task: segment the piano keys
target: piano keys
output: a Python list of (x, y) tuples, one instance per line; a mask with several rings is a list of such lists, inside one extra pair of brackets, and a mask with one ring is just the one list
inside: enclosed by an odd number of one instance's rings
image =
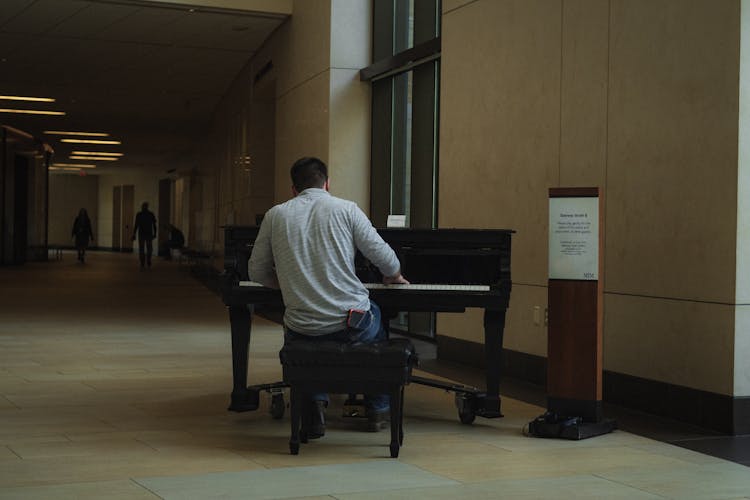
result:
[[(461, 422), (471, 423), (476, 415), (489, 418), (502, 416), (499, 392), (500, 363), (506, 310), (509, 304), (511, 286), (510, 267), (512, 230), (432, 229), (378, 229), (379, 233), (398, 255), (404, 276), (410, 281), (411, 285), (385, 285), (378, 270), (359, 254), (356, 263), (357, 275), (369, 291), (371, 299), (379, 305), (385, 319), (395, 317), (398, 312), (463, 312), (468, 307), (484, 308), (484, 339), (486, 359), (486, 391), (464, 386), (446, 384), (440, 381), (414, 376), (412, 382), (454, 391)], [(280, 292), (250, 281), (247, 270), (247, 264), (258, 229), (253, 226), (225, 226), (225, 267), (222, 277), (222, 297), (229, 310), (232, 337), (233, 383), (230, 410), (244, 411), (257, 409), (260, 390), (272, 393), (272, 413), (277, 419), (283, 415), (283, 398), (280, 394), (281, 382), (247, 386), (247, 374), (251, 318), (256, 306), (284, 309)]]
[[(364, 287), (370, 290), (377, 289), (389, 290), (410, 291), (414, 290), (423, 291), (481, 291), (486, 292), (490, 290), (489, 285), (473, 285), (451, 284), (395, 284), (373, 283), (363, 283)], [(264, 287), (259, 283), (251, 281), (240, 281), (238, 286), (255, 288)]]

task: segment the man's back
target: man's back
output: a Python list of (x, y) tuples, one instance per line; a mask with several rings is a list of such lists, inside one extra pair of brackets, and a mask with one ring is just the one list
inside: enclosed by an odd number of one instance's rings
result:
[(333, 197), (323, 189), (311, 188), (305, 190), (292, 200), (272, 208), (264, 219), (250, 263), (250, 278), (263, 282), (264, 272), (271, 267), (266, 259), (272, 259), (286, 308), (285, 323), (291, 330), (309, 334), (326, 334), (344, 329), (347, 313), (350, 309), (369, 310), (369, 294), (355, 274), (354, 258), (358, 248), (374, 263), (382, 265), (387, 273), (396, 274), (400, 267), (394, 252), (384, 243), (362, 211), (352, 202)]
[(156, 220), (153, 213), (146, 209), (137, 213), (135, 221), (134, 232), (137, 231), (140, 239), (153, 239), (155, 235), (155, 228)]

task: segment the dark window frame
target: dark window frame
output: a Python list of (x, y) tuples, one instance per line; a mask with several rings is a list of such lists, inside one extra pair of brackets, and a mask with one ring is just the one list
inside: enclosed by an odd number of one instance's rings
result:
[[(388, 214), (405, 214), (410, 228), (436, 228), (438, 219), (438, 145), (441, 39), (440, 34), (441, 0), (373, 0), (373, 64), (360, 70), (360, 80), (372, 84), (372, 110), (370, 216), (375, 227), (385, 227)], [(435, 340), (435, 313), (404, 313), (391, 322), (391, 329), (414, 337)]]

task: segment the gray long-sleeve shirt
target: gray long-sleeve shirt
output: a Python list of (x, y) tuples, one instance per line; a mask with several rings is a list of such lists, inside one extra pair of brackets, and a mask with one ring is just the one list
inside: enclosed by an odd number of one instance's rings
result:
[(344, 330), (348, 311), (352, 309), (369, 310), (369, 293), (355, 274), (354, 260), (357, 248), (386, 276), (394, 276), (400, 271), (400, 265), (396, 254), (377, 232), (367, 217), (354, 202), (334, 197), (324, 189), (308, 188), (294, 198), (270, 209), (262, 222), (248, 265), (250, 279), (267, 286), (274, 286), (278, 283), (286, 307), (284, 321), (287, 327), (296, 332), (311, 335), (319, 335)]

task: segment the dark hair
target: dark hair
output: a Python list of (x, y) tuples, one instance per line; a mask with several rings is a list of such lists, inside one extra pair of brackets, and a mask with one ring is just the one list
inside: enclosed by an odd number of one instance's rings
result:
[(293, 185), (297, 192), (301, 192), (308, 188), (322, 188), (327, 180), (328, 176), (327, 167), (325, 163), (319, 159), (314, 157), (305, 157), (296, 161), (292, 166), (290, 172)]

